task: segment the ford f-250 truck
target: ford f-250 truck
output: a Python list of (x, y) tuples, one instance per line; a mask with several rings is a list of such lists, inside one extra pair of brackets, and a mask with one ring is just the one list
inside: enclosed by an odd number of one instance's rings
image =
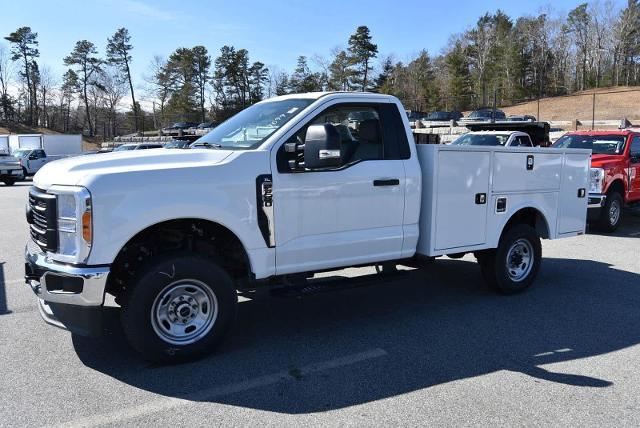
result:
[(562, 148), (586, 148), (592, 150), (592, 162), (588, 208), (588, 223), (605, 232), (612, 232), (618, 228), (622, 219), (624, 206), (640, 204), (640, 130), (625, 129), (623, 130), (586, 131), (567, 133), (555, 142), (553, 147)]
[(223, 338), (235, 318), (238, 293), (269, 287), (285, 287), (302, 283), (314, 273), (370, 264), (393, 272), (396, 264), (420, 265), (421, 258), (474, 253), (479, 262), (483, 279), (505, 295), (522, 291), (532, 285), (541, 264), (541, 238), (553, 239), (585, 233), (590, 150), (415, 145), (402, 104), (392, 96), (363, 93), (312, 93), (276, 97), (248, 107), (201, 138), (208, 149), (134, 151), (65, 159), (44, 166), (34, 179), (26, 214), (32, 236), (26, 247), (26, 280), (38, 297), (41, 314), (47, 322), (83, 334), (97, 333), (106, 294), (113, 295), (120, 306), (123, 330), (130, 344), (147, 359), (171, 361), (191, 358), (211, 350)]

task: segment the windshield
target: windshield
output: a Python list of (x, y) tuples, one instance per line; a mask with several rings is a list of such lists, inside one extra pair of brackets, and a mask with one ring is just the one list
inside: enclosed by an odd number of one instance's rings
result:
[(31, 149), (18, 149), (13, 152), (13, 156), (19, 158), (21, 158), (27, 156), (31, 151)]
[(591, 149), (593, 154), (613, 154), (617, 155), (623, 153), (626, 137), (622, 135), (564, 135), (553, 144), (553, 147), (560, 148), (574, 148)]
[(134, 145), (122, 145), (112, 150), (115, 151), (122, 151), (133, 150), (137, 147)]
[(281, 127), (314, 101), (314, 99), (287, 99), (279, 101), (273, 101), (256, 104), (236, 114), (196, 141), (191, 147), (195, 147), (198, 143), (206, 143), (215, 148), (220, 148), (236, 150), (244, 150), (256, 148)]
[(504, 146), (509, 138), (509, 134), (465, 134), (456, 140), (451, 144), (456, 145), (466, 145), (489, 146)]

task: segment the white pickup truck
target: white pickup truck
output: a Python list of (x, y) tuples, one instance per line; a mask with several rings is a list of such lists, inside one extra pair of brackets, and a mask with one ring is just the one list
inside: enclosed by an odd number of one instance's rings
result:
[(401, 102), (391, 96), (365, 93), (309, 93), (272, 98), (245, 109), (200, 139), (209, 149), (134, 151), (71, 158), (45, 165), (35, 177), (26, 213), (32, 236), (26, 247), (26, 281), (37, 295), (44, 321), (85, 335), (100, 332), (100, 315), (108, 293), (121, 307), (121, 320), (128, 342), (147, 359), (170, 361), (187, 359), (207, 352), (220, 342), (235, 318), (238, 293), (265, 288), (301, 285), (315, 273), (362, 265), (384, 266), (383, 272), (401, 264), (419, 267), (422, 261), (445, 255), (455, 257), (472, 252), (479, 261), (483, 279), (502, 294), (522, 292), (533, 283), (541, 263), (541, 238), (556, 239), (585, 233), (590, 150), (415, 145)]

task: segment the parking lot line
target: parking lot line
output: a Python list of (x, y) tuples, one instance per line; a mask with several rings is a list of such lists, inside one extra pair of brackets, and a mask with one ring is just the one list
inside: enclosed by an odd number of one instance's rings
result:
[(194, 392), (181, 398), (163, 398), (141, 405), (117, 410), (113, 412), (95, 415), (70, 421), (61, 425), (62, 427), (93, 426), (111, 424), (157, 412), (166, 410), (198, 402), (208, 401), (218, 397), (275, 384), (282, 381), (289, 381), (298, 379), (303, 376), (346, 366), (387, 355), (386, 351), (380, 348), (376, 348), (367, 351), (301, 367), (296, 370), (286, 370), (235, 383)]

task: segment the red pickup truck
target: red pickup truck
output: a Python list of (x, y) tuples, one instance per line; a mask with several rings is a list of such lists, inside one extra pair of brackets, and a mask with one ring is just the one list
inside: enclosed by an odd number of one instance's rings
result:
[(622, 220), (623, 206), (640, 203), (640, 129), (627, 129), (611, 131), (579, 131), (567, 133), (555, 142), (553, 146), (561, 148), (585, 148), (592, 149), (592, 162), (590, 174), (590, 186), (588, 204), (588, 222), (602, 231), (611, 232), (617, 228)]

